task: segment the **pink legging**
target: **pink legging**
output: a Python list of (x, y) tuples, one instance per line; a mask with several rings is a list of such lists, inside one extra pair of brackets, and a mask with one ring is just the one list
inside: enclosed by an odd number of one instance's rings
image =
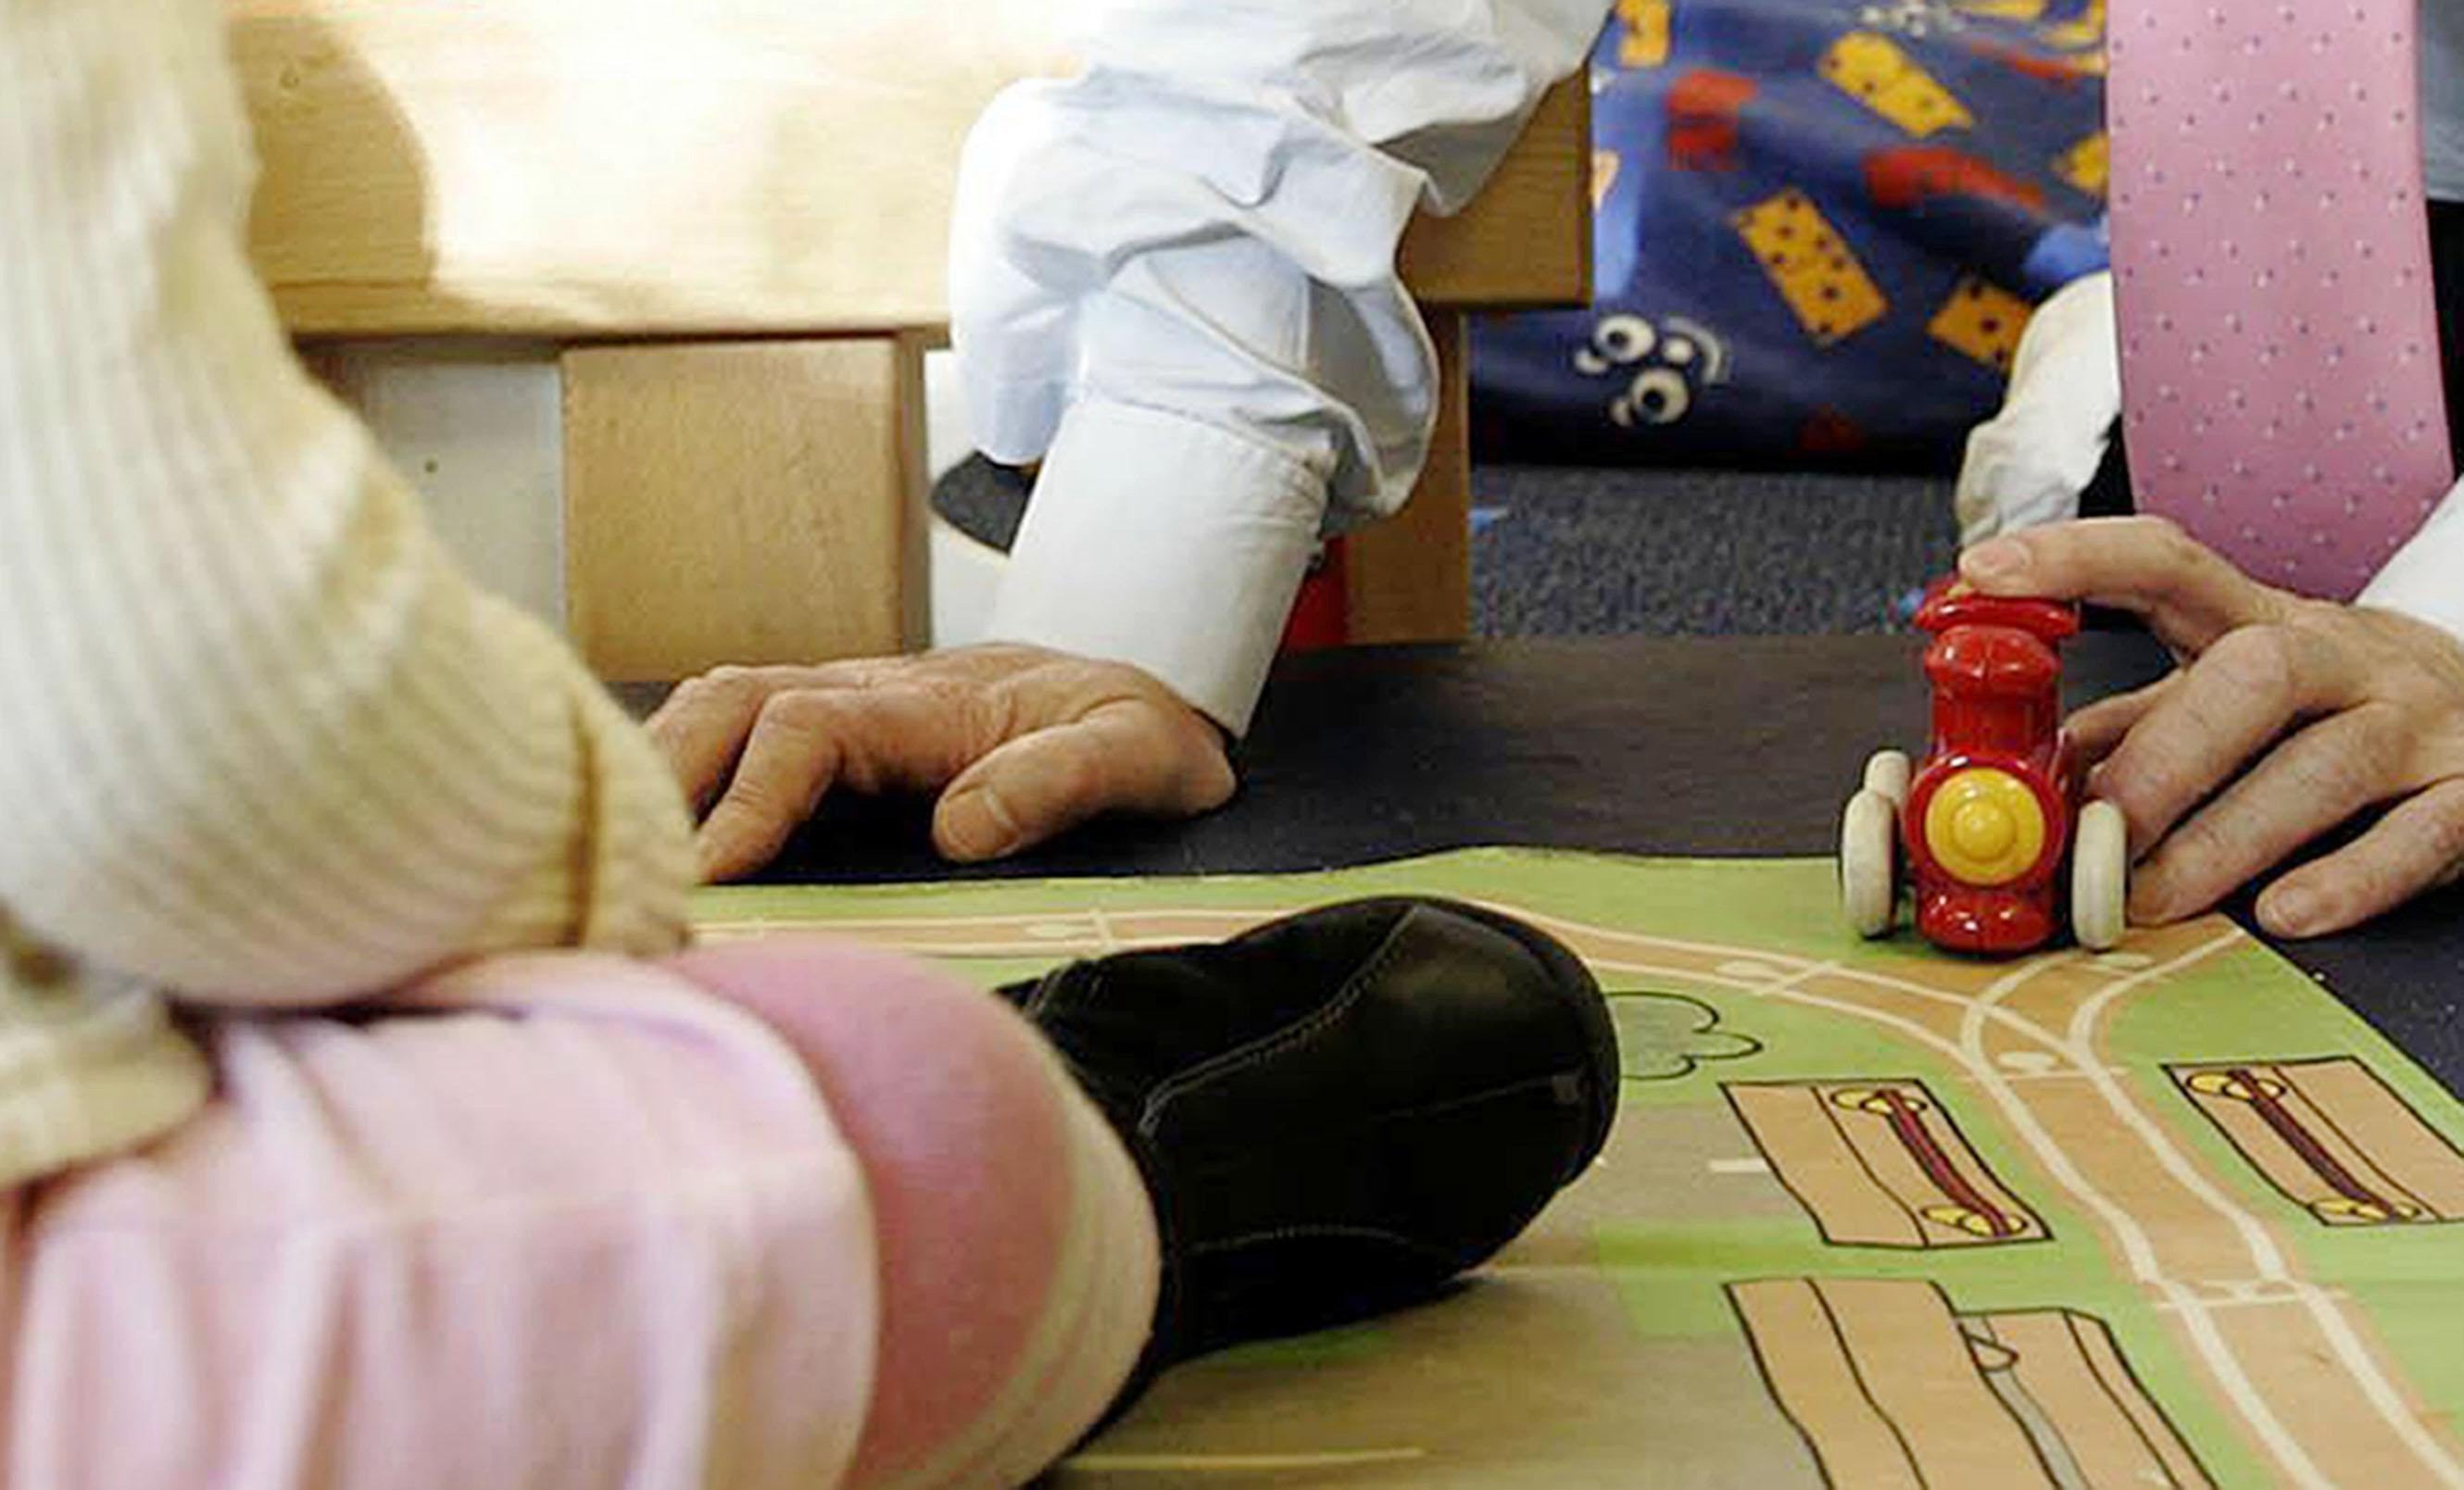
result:
[(207, 1019), (198, 1028), (219, 1073), (217, 1098), (195, 1121), (151, 1149), (15, 1192), (0, 1216), (0, 1380), (7, 1484), (62, 1489), (170, 1486), (765, 1486), (1015, 1485), (1058, 1456), (1110, 1401), (1141, 1345), (1155, 1300), (1154, 1222), (1130, 1160), (1039, 1038), (999, 1001), (908, 963), (806, 940), (724, 946), (649, 965), (573, 953), (497, 958), (348, 1016)]

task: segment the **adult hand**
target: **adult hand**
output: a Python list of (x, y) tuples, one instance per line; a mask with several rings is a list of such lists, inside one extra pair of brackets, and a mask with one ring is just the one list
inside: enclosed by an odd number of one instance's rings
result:
[(2393, 612), (2310, 600), (2256, 582), (2164, 519), (2140, 517), (2076, 522), (2030, 530), (1971, 548), (1961, 559), (1962, 576), (1984, 592), (2078, 600), (2138, 612), (2182, 663), (2157, 685), (2083, 709), (2069, 724), (2085, 760), (2095, 764), (2087, 789), (2123, 811), (2136, 857), (2129, 905), (2132, 920), (2152, 925), (2201, 913), (2321, 835), (2373, 806), (2387, 809), (2352, 843), (2278, 877), (2257, 899), (2258, 921), (2273, 933), (2295, 937), (2332, 933), (2382, 913), (2427, 888), (2464, 877), (2464, 644), (2442, 629)]
[(1134, 668), (1022, 646), (989, 645), (914, 656), (801, 667), (722, 668), (681, 686), (649, 723), (702, 822), (697, 839), (702, 873), (712, 882), (737, 877), (767, 864), (829, 792), (939, 791), (932, 834), (938, 851), (956, 861), (979, 861), (1007, 856), (1106, 811), (1194, 816), (1227, 801), (1237, 784), (1220, 730), (1153, 677)]

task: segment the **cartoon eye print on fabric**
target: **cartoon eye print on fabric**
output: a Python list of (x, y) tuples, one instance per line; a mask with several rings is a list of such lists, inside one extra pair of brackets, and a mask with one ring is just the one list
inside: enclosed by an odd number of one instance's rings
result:
[(1891, 32), (1918, 38), (1965, 31), (1968, 18), (1940, 0), (1887, 0), (1863, 6), (1859, 12), (1859, 23), (1870, 30)]
[(1688, 414), (1701, 389), (1726, 381), (1729, 354), (1723, 340), (1708, 328), (1687, 318), (1672, 317), (1659, 323), (1638, 314), (1617, 313), (1600, 318), (1588, 344), (1573, 353), (1574, 370), (1589, 378), (1625, 377), (1625, 384), (1608, 405), (1609, 416), (1620, 428), (1675, 425)]

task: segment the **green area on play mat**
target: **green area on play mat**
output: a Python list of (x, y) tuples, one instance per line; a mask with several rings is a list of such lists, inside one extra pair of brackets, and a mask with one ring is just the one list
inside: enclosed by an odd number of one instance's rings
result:
[[(1621, 1464), (1616, 1483), (1844, 1483), (1876, 1441), (1935, 1483), (1962, 1440), (1895, 1372), (1909, 1368), (1861, 1324), (1833, 1322), (1862, 1387), (1836, 1414), (1791, 1397), (1791, 1341), (1751, 1332), (1737, 1286), (1771, 1281), (1892, 1281), (1935, 1286), (1961, 1322), (1955, 1336), (2037, 1457), (2007, 1483), (2083, 1483), (2108, 1431), (2028, 1395), (1990, 1339), (1997, 1320), (2055, 1309), (2102, 1322), (2146, 1401), (2195, 1456), (2196, 1472), (2152, 1483), (2464, 1483), (2464, 1107), (2310, 978), (2220, 918), (2135, 935), (2118, 951), (1987, 963), (1939, 953), (1907, 934), (1868, 944), (1845, 928), (1828, 861), (1674, 861), (1491, 848), (1320, 874), (704, 890), (694, 909), (707, 935), (819, 929), (931, 956), (985, 987), (1103, 951), (1227, 936), (1253, 920), (1355, 896), (1414, 892), (1478, 900), (1531, 918), (1583, 953), (1615, 1001), (1626, 1077), (1617, 1132), (1601, 1163), (1503, 1258), (1494, 1279), (1444, 1305), (1309, 1340), (1251, 1348), (1181, 1369), (1081, 1461), (1088, 1474), (1179, 1463), (1235, 1483), (1576, 1484)], [(2025, 1237), (1978, 1240), (1938, 1224), (1925, 1245), (1848, 1239), (1815, 1193), (1836, 1180), (1864, 1205), (1937, 1211), (1977, 1169), (2030, 1219)], [(1772, 1134), (1829, 1137), (1828, 1122), (1907, 1169), (1814, 1172)], [(1544, 1304), (1568, 1311), (1548, 1338), (1569, 1342), (1540, 1398), (1515, 1402), (1531, 1343), (1507, 1337)], [(1813, 1116), (1766, 1133), (1745, 1121), (1754, 1095), (1780, 1091)], [(1866, 1089), (1901, 1091), (1934, 1117), (1881, 1116)], [(1860, 1440), (1841, 1423), (1879, 1413), (1891, 1431)], [(1964, 1159), (1925, 1147), (1953, 1129)]]

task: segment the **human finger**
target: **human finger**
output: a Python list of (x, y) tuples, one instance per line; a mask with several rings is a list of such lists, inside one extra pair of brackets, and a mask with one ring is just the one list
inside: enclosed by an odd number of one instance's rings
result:
[(2261, 925), (2275, 934), (2296, 938), (2322, 935), (2348, 929), (2391, 909), (2416, 894), (2464, 878), (2464, 780), (2451, 779), (2402, 801), (2352, 844), (2284, 875), (2260, 895), (2255, 909)]
[(725, 781), (776, 683), (770, 669), (729, 667), (717, 668), (679, 685), (647, 722), (646, 728), (697, 814), (704, 809)]
[(706, 809), (724, 784), (768, 700), (784, 692), (880, 688), (917, 676), (921, 657), (855, 658), (816, 665), (722, 666), (679, 686), (646, 723), (646, 729), (669, 761), (697, 814)]
[(779, 693), (763, 707), (724, 793), (700, 826), (698, 845), (703, 875), (713, 881), (738, 877), (771, 861), (831, 788), (843, 784), (862, 792), (936, 788), (956, 776), (990, 740), (980, 716), (981, 699), (958, 691), (892, 684), (871, 689), (824, 689)]
[(1961, 577), (1987, 594), (2042, 596), (2126, 609), (2145, 618), (2162, 638), (2194, 653), (2234, 628), (2279, 619), (2289, 609), (2290, 598), (2252, 580), (2166, 518), (2139, 517), (2091, 519), (2042, 526), (2001, 537), (1968, 550), (1960, 559)]
[(2387, 722), (2372, 709), (2340, 712), (2294, 734), (2164, 840), (2132, 875), (2130, 919), (2141, 924), (2162, 924), (2204, 911), (2298, 849), (2400, 789)]
[(1108, 811), (1189, 815), (1211, 810), (1228, 800), (1237, 783), (1219, 736), (1199, 716), (1136, 700), (1121, 700), (1097, 707), (1082, 717), (1027, 734), (994, 750), (954, 781), (936, 808), (933, 831), (936, 847), (953, 861), (971, 862), (999, 858), (1021, 850)]
[(2360, 702), (2361, 680), (2333, 643), (2315, 631), (2284, 626), (2250, 626), (2228, 634), (2181, 671), (2178, 683), (2140, 716), (2089, 778), (2089, 794), (2111, 801), (2123, 812), (2134, 847), (2143, 851), (2158, 843), (2183, 818), (2304, 716), (2340, 710)]
[(2064, 724), (2081, 764), (2091, 766), (2106, 757), (2142, 717), (2164, 700), (2177, 684), (2181, 675), (2177, 672), (2143, 688), (2097, 701), (2076, 712)]

